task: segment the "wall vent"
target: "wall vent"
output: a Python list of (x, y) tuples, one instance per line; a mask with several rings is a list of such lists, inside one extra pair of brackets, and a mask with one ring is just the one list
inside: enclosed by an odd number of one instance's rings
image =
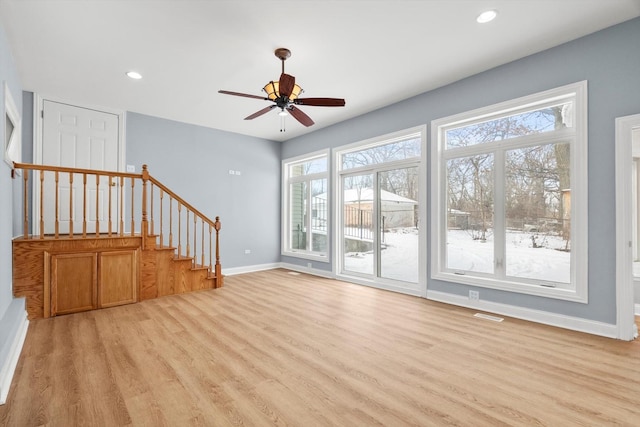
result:
[(490, 315), (482, 313), (477, 313), (473, 316), (479, 318), (496, 322), (502, 322), (504, 319), (500, 317)]

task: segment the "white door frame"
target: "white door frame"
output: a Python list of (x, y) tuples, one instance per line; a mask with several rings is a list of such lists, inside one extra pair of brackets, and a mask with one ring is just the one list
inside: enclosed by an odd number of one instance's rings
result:
[(616, 118), (615, 126), (615, 184), (616, 200), (615, 204), (616, 212), (616, 293), (617, 317), (616, 322), (617, 338), (624, 340), (631, 340), (637, 337), (638, 332), (635, 323), (634, 308), (633, 260), (631, 236), (633, 228), (632, 221), (632, 205), (633, 201), (632, 190), (632, 129), (640, 127), (640, 114)]
[[(125, 118), (126, 116), (124, 111), (100, 106), (82, 104), (63, 99), (57, 97), (34, 93), (33, 112), (33, 164), (42, 164), (43, 142), (43, 104), (45, 100), (69, 105), (81, 108), (94, 110), (111, 114), (118, 116), (118, 171), (122, 173), (125, 169), (125, 150), (126, 146), (125, 139)], [(34, 179), (32, 186), (32, 215), (31, 222), (32, 234), (39, 234), (39, 223), (38, 219), (40, 215), (39, 196), (39, 191)]]

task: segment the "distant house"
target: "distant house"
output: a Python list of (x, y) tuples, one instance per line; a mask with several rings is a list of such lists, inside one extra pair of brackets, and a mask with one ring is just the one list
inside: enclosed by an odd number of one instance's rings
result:
[[(384, 190), (380, 190), (382, 224), (385, 229), (403, 227), (415, 227), (417, 215), (416, 209), (419, 202)], [(355, 227), (372, 228), (373, 200), (373, 189), (369, 188), (363, 189), (351, 189), (343, 191), (343, 198), (345, 217), (344, 223), (345, 227)]]
[(455, 209), (449, 209), (447, 217), (447, 224), (449, 229), (461, 229), (465, 230), (469, 228), (469, 220), (471, 213)]

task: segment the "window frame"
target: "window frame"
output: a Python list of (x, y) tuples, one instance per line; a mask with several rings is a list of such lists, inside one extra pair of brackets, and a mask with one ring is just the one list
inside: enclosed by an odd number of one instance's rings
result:
[[(8, 85), (6, 80), (3, 85), (4, 93), (4, 106), (5, 108), (3, 120), (9, 120), (13, 126), (13, 130), (10, 139), (6, 141), (6, 127), (2, 136), (3, 140), (4, 161), (13, 169), (14, 162), (19, 163), (22, 161), (22, 125), (21, 116)], [(19, 170), (15, 170), (20, 174)]]
[[(444, 281), (583, 303), (588, 303), (588, 200), (588, 167), (588, 127), (587, 80), (560, 87), (431, 121), (431, 141), (432, 145), (431, 174), (432, 184), (431, 197), (431, 278)], [(490, 273), (459, 272), (446, 268), (447, 220), (447, 184), (446, 169), (448, 159), (487, 153), (504, 154), (510, 149), (542, 145), (566, 140), (571, 137), (570, 149), (571, 215), (570, 283), (566, 285), (525, 278), (506, 277), (502, 267), (498, 270), (500, 274)], [(574, 118), (573, 128), (504, 140), (446, 149), (446, 130), (498, 118), (567, 100), (574, 100)], [(506, 224), (497, 220), (494, 226), (494, 267), (501, 253), (505, 255), (504, 239)], [(494, 192), (503, 196), (505, 186), (504, 159), (499, 156), (494, 159)], [(502, 196), (499, 207), (494, 205), (494, 214), (498, 215), (498, 209), (505, 204)], [(495, 231), (495, 227), (501, 229), (500, 237)]]
[[(282, 160), (282, 214), (281, 255), (328, 263), (330, 262), (331, 199), (330, 188), (330, 148)], [(325, 252), (319, 252), (307, 249), (295, 249), (291, 248), (290, 244), (291, 232), (291, 200), (290, 187), (292, 183), (307, 182), (309, 190), (311, 181), (320, 179), (327, 179), (327, 209), (326, 213), (327, 243)], [(327, 164), (327, 171), (293, 177), (289, 176), (290, 166), (325, 157)], [(312, 196), (307, 199), (307, 211), (312, 213)], [(311, 230), (312, 215), (308, 215), (307, 222), (307, 229)], [(306, 244), (308, 249), (311, 242), (310, 238)]]

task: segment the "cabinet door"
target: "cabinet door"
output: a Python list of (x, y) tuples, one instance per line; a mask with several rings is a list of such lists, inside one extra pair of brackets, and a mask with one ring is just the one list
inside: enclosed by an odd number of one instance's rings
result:
[(77, 254), (60, 254), (51, 256), (51, 316), (90, 310), (97, 308), (97, 253), (79, 253)]
[(123, 251), (101, 252), (100, 257), (99, 290), (99, 305), (101, 308), (137, 302), (137, 275), (136, 250), (130, 250), (128, 251)]

